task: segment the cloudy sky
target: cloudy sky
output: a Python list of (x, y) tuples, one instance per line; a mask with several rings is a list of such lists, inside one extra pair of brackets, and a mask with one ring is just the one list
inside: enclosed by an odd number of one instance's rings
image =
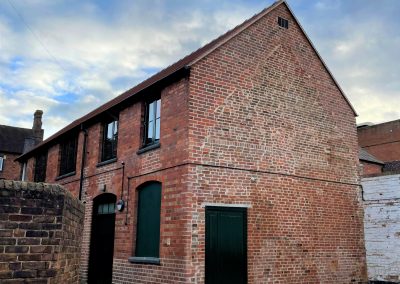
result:
[[(34, 109), (44, 109), (45, 138), (49, 136), (64, 126), (184, 56), (273, 3), (273, 0), (198, 0), (194, 1), (162, 0), (91, 1), (80, 0), (0, 0), (0, 124), (31, 127)], [(376, 123), (400, 118), (400, 19), (400, 1), (394, 0), (320, 0), (287, 0), (291, 7), (358, 113), (357, 123), (369, 121)]]

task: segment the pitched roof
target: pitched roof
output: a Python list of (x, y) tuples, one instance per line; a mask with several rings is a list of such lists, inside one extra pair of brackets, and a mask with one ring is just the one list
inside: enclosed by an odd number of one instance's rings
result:
[(19, 157), (19, 159), (29, 156), (30, 153), (43, 146), (68, 131), (78, 127), (83, 123), (120, 104), (124, 101), (130, 98), (149, 87), (172, 75), (180, 70), (188, 68), (221, 46), (266, 15), (277, 7), (282, 4), (286, 5), (291, 14), (302, 31), (319, 58), (330, 75), (356, 117), (358, 115), (330, 71), (329, 70), (307, 35), (285, 0), (279, 0), (244, 22), (190, 54), (164, 69), (142, 82), (113, 99), (92, 111), (80, 118), (76, 120), (47, 139), (27, 153)]
[(400, 161), (392, 161), (390, 162), (386, 162), (382, 169), (383, 172), (399, 172), (400, 170)]
[(359, 160), (365, 161), (369, 162), (383, 165), (384, 163), (368, 152), (364, 149), (363, 148), (359, 148)]
[(14, 153), (19, 154), (23, 153), (25, 141), (26, 138), (33, 138), (33, 133), (32, 129), (22, 128), (3, 125), (0, 125), (0, 152)]

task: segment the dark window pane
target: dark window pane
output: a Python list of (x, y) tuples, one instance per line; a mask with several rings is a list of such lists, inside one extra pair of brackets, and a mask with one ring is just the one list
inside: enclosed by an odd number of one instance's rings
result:
[(43, 153), (42, 153), (36, 156), (35, 161), (34, 180), (36, 182), (44, 182), (46, 177), (47, 159), (47, 152)]
[(106, 138), (110, 140), (113, 139), (113, 128), (114, 124), (113, 123), (110, 123), (107, 125), (107, 129)]
[(113, 121), (105, 124), (103, 130), (104, 131), (102, 145), (102, 155), (101, 159), (102, 161), (106, 161), (111, 159), (116, 158), (117, 150), (118, 132), (117, 127), (118, 129), (118, 123), (117, 121)]
[(150, 103), (149, 108), (149, 112), (148, 119), (149, 121), (153, 121), (154, 119), (154, 108), (155, 102), (151, 102), (153, 103)]
[(60, 166), (60, 175), (63, 175), (75, 171), (76, 163), (77, 138), (75, 137), (66, 141), (61, 145), (60, 144), (61, 149)]
[(106, 203), (104, 204), (100, 204), (98, 205), (97, 214), (114, 214), (115, 212), (115, 203)]
[(118, 121), (114, 121), (114, 138), (117, 134), (118, 132)]
[(147, 138), (151, 140), (152, 140), (153, 136), (154, 125), (153, 122), (149, 122), (148, 129)]
[(144, 145), (155, 143), (160, 139), (160, 126), (161, 104), (161, 99), (156, 99), (158, 100), (152, 101), (153, 102), (147, 104), (144, 125), (143, 124), (145, 133), (144, 138)]
[(108, 207), (108, 213), (110, 214), (114, 213), (115, 209), (115, 203), (110, 203)]

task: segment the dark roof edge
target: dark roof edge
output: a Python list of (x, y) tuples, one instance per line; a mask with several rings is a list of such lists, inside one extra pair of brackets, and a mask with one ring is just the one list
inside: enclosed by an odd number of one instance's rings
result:
[(18, 157), (16, 160), (21, 160), (25, 159), (44, 146), (53, 141), (68, 131), (78, 128), (82, 124), (98, 116), (108, 110), (121, 104), (128, 99), (133, 97), (137, 94), (158, 83), (171, 77), (179, 71), (184, 70), (188, 70), (194, 64), (236, 36), (270, 12), (281, 4), (285, 4), (303, 33), (316, 53), (318, 57), (340, 91), (346, 101), (352, 110), (355, 116), (358, 116), (350, 102), (328, 68), (296, 17), (285, 0), (279, 0), (241, 24), (232, 29), (190, 54), (186, 56), (169, 66), (163, 69), (154, 75), (118, 96), (71, 123), (26, 153)]
[(81, 124), (101, 114), (102, 113), (132, 97), (139, 92), (143, 91), (154, 84), (171, 76), (183, 69), (187, 70), (196, 62), (199, 57), (203, 58), (229, 40), (270, 12), (276, 7), (285, 2), (284, 0), (279, 0), (252, 17), (203, 46), (167, 67), (118, 96), (78, 119), (74, 121), (26, 153), (15, 159), (20, 161), (28, 157), (38, 150), (56, 139), (68, 131), (78, 128)]
[(386, 124), (397, 123), (395, 122), (400, 122), (400, 119), (394, 119), (396, 120), (385, 121), (387, 122), (376, 123), (375, 125), (375, 123), (371, 125), (365, 125), (364, 127), (364, 125), (360, 127), (357, 127), (357, 130), (361, 130), (368, 129), (376, 127), (380, 127)]
[[(21, 152), (7, 151), (2, 150), (1, 152), (2, 154), (6, 154), (7, 156), (7, 154), (14, 155), (21, 155)], [(15, 158), (18, 159), (18, 158), (19, 157)]]
[(364, 161), (370, 163), (380, 165), (385, 165), (385, 163), (383, 162), (374, 161), (362, 158), (359, 158), (360, 161)]
[[(69, 131), (75, 130), (82, 127), (82, 124), (101, 115), (106, 111), (121, 104), (127, 100), (144, 91), (148, 88), (157, 84), (162, 81), (166, 80), (176, 74), (180, 71), (186, 71), (190, 70), (190, 67), (185, 65), (181, 68), (178, 68), (156, 80), (154, 82), (150, 81), (156, 76), (166, 69), (164, 69), (142, 82), (111, 100), (107, 102), (83, 116), (69, 124), (33, 148), (29, 151), (21, 155), (14, 160), (17, 161), (21, 161), (29, 157), (41, 148), (49, 144), (49, 145), (57, 139), (62, 135)], [(137, 88), (137, 90), (133, 89)]]

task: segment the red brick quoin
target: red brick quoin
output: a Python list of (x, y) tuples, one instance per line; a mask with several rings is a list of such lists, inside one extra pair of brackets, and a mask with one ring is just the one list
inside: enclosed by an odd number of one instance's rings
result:
[[(82, 186), (81, 196), (86, 208), (83, 232), (81, 266), (81, 282), (87, 281), (90, 250), (93, 200), (105, 192), (114, 194), (128, 203), (123, 212), (116, 212), (112, 279), (114, 283), (205, 283), (205, 207), (211, 205), (247, 208), (247, 283), (364, 283), (366, 279), (365, 254), (363, 236), (363, 218), (358, 181), (358, 150), (354, 111), (285, 2), (279, 1), (231, 31), (99, 108), (72, 123), (31, 151), (20, 158), (33, 165), (33, 153), (44, 150), (48, 151), (46, 179), (50, 182), (58, 182), (78, 197)], [(149, 181), (161, 182), (161, 199), (159, 264), (130, 263), (128, 259), (135, 255), (136, 245), (138, 187)], [(141, 152), (143, 138), (144, 102), (158, 93), (161, 98), (161, 123), (159, 147)], [(99, 164), (103, 117), (110, 112), (115, 113), (119, 120), (117, 158), (106, 165)], [(79, 134), (75, 172), (67, 177), (59, 177), (59, 143), (74, 131)], [(82, 184), (81, 174), (84, 134), (83, 128), (87, 130), (86, 148)], [(278, 26), (278, 17), (288, 20), (288, 28)]]

